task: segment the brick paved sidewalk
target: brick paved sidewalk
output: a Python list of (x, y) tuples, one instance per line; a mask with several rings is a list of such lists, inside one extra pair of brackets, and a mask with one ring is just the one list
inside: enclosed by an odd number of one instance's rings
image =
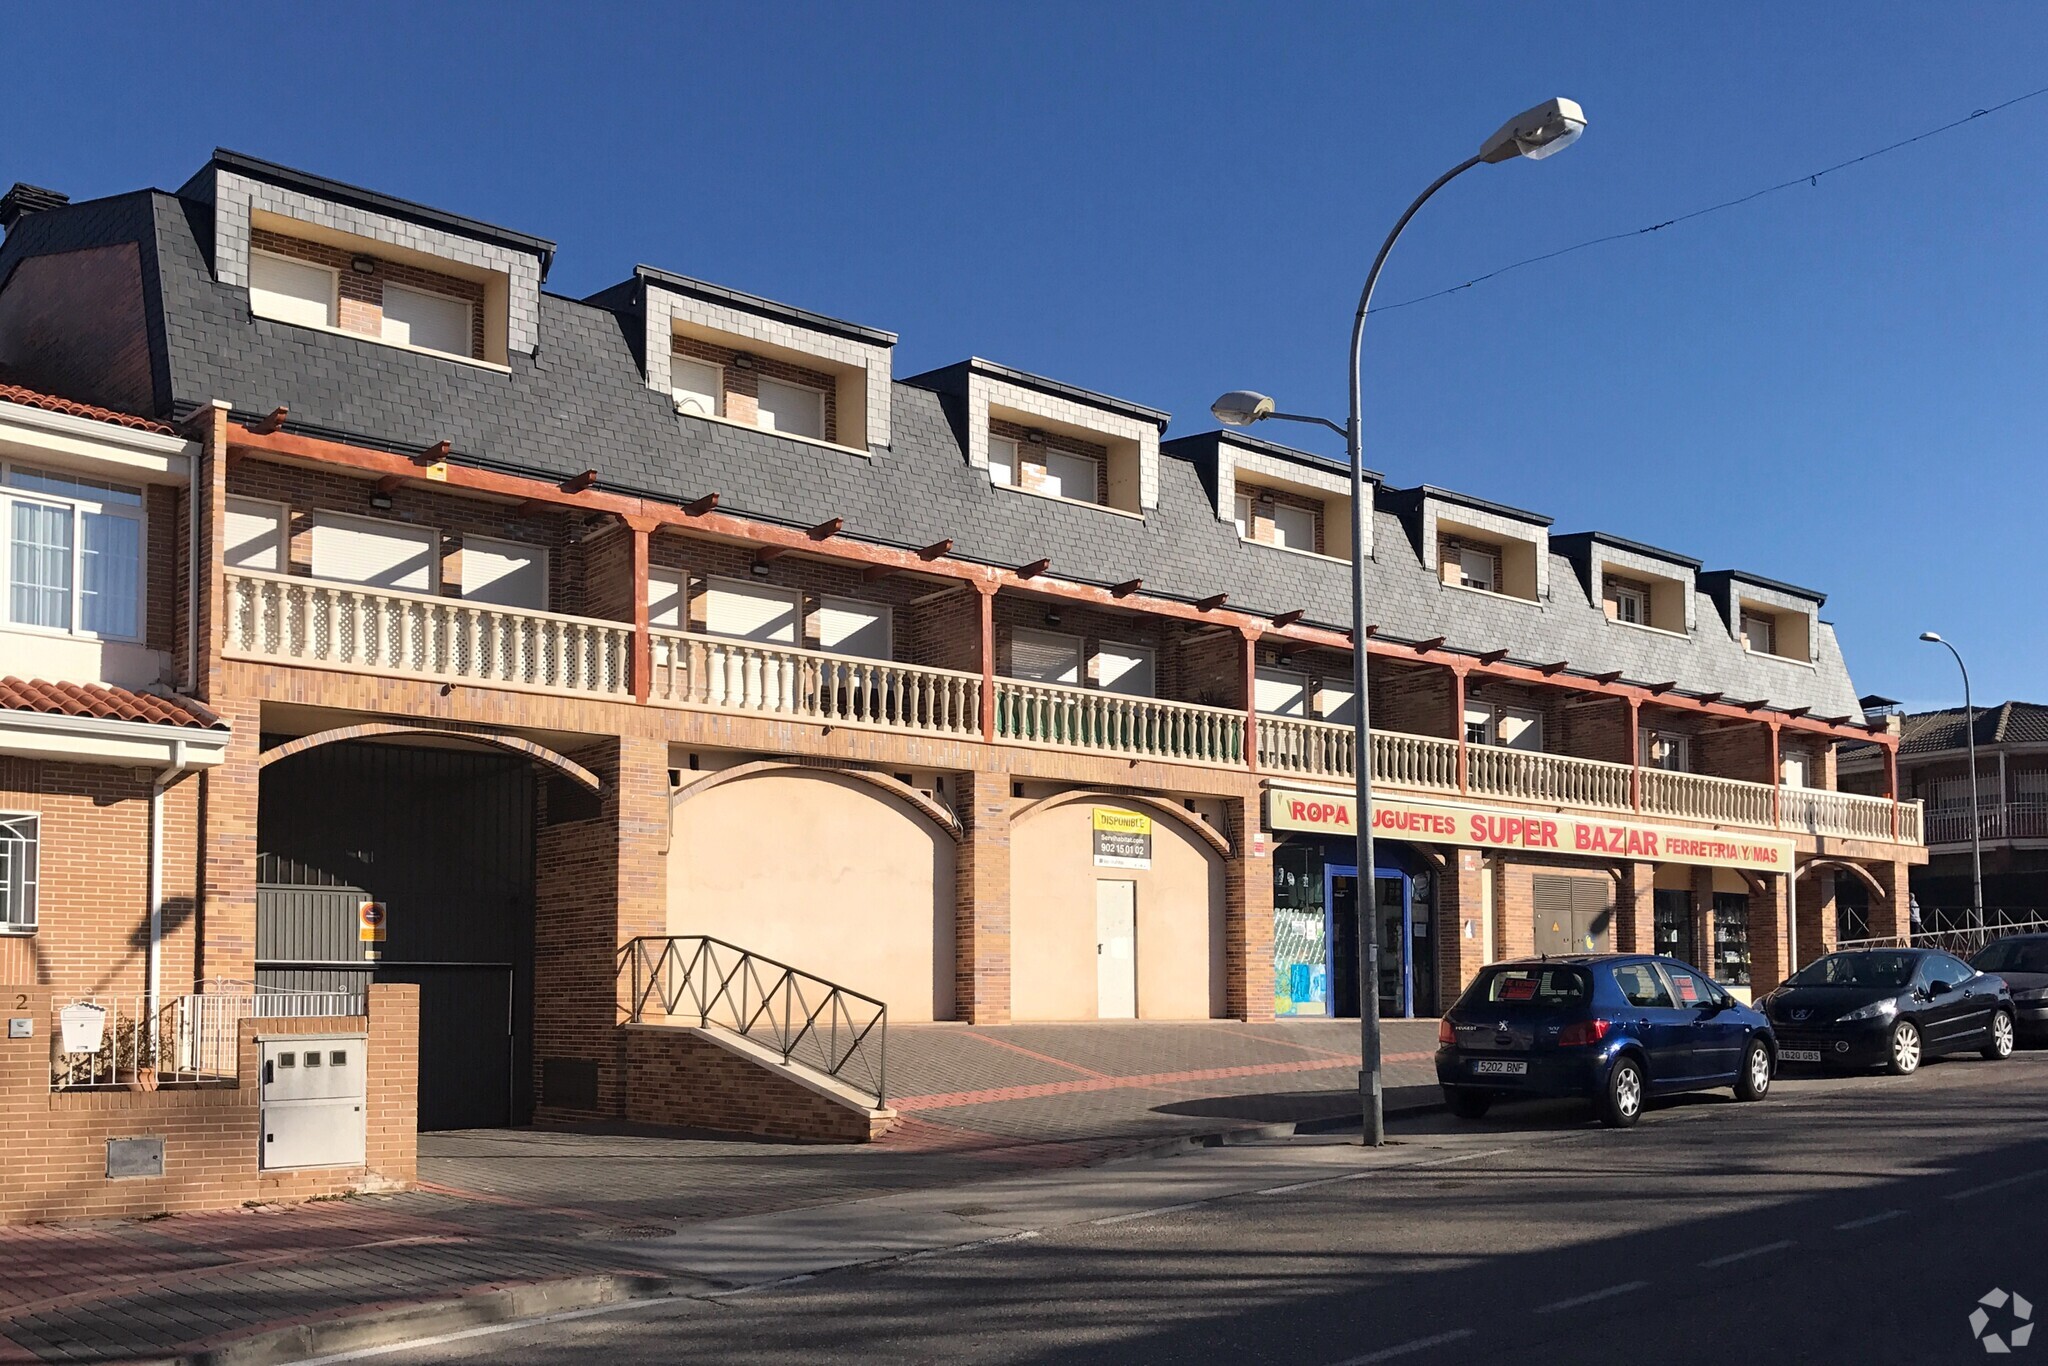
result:
[[(1026, 1170), (1092, 1164), (1145, 1152), (1177, 1137), (1356, 1113), (1356, 1022), (1257, 1026), (1218, 1022), (1197, 1025), (937, 1026), (892, 1030), (891, 1067), (905, 1121), (884, 1142), (863, 1147), (799, 1145), (624, 1130), (501, 1130), (422, 1135), (420, 1192), (136, 1221), (111, 1221), (0, 1230), (0, 1361), (133, 1362), (221, 1344), (260, 1330), (570, 1277), (643, 1274), (630, 1245), (705, 1219), (774, 1212), (983, 1180)], [(1388, 1023), (1388, 1085), (1426, 1096), (1434, 1022)]]

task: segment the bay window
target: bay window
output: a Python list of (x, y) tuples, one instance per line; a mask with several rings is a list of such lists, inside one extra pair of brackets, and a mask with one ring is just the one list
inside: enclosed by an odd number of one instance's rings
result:
[(5, 562), (7, 624), (108, 639), (134, 640), (141, 635), (143, 514), (141, 489), (75, 475), (21, 466), (7, 466), (0, 475), (0, 506), (4, 506), (8, 551)]

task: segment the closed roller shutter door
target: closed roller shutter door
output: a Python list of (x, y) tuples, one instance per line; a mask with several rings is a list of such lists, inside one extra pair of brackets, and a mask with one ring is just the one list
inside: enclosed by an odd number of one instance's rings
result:
[(279, 504), (231, 497), (227, 502), (223, 561), (229, 567), (269, 572), (283, 572), (285, 567), (283, 551), (285, 508)]
[(315, 577), (396, 589), (433, 593), (438, 586), (439, 532), (435, 529), (324, 513), (314, 515), (312, 531), (312, 572)]
[(728, 581), (717, 581), (710, 586), (707, 596), (707, 630), (714, 634), (755, 641), (793, 645), (797, 643), (800, 614), (800, 594), (792, 590), (771, 588)]
[(473, 538), (464, 541), (462, 561), (462, 595), (466, 600), (541, 611), (547, 608), (548, 553), (544, 548), (513, 542)]
[(336, 273), (328, 268), (259, 252), (251, 255), (249, 292), (251, 311), (257, 315), (304, 326), (327, 327), (334, 326), (337, 285)]
[(1009, 676), (1028, 681), (1074, 686), (1079, 684), (1080, 642), (1072, 637), (1019, 630), (1014, 632), (1011, 639)]
[(383, 336), (387, 341), (466, 357), (471, 354), (471, 310), (466, 301), (386, 284), (383, 293)]
[(1152, 650), (1144, 647), (1102, 642), (1097, 655), (1097, 671), (1098, 685), (1102, 690), (1125, 695), (1149, 697), (1155, 695), (1155, 670)]
[(823, 599), (819, 615), (820, 649), (836, 653), (874, 659), (890, 659), (892, 654), (892, 626), (890, 609), (884, 606), (854, 600), (828, 597)]
[(1304, 674), (1285, 670), (1261, 668), (1256, 672), (1255, 687), (1255, 707), (1258, 712), (1271, 715), (1299, 717), (1305, 715), (1307, 678)]

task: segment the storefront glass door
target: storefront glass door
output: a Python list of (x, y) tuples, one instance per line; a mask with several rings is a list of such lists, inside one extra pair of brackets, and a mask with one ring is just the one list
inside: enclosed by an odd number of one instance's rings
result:
[[(1414, 1015), (1413, 911), (1410, 878), (1402, 872), (1381, 868), (1375, 878), (1372, 930), (1380, 950), (1378, 991), (1382, 1016), (1408, 1018)], [(1325, 869), (1328, 940), (1332, 950), (1329, 971), (1331, 1015), (1354, 1016), (1360, 1012), (1357, 883), (1357, 868), (1332, 864)]]

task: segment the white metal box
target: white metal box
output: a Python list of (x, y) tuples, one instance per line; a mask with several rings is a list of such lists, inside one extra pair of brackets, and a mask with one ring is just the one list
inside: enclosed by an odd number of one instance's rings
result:
[(307, 1167), (362, 1165), (366, 1159), (366, 1089), (367, 1039), (363, 1035), (291, 1036), (261, 1040), (261, 1167), (266, 1170)]

